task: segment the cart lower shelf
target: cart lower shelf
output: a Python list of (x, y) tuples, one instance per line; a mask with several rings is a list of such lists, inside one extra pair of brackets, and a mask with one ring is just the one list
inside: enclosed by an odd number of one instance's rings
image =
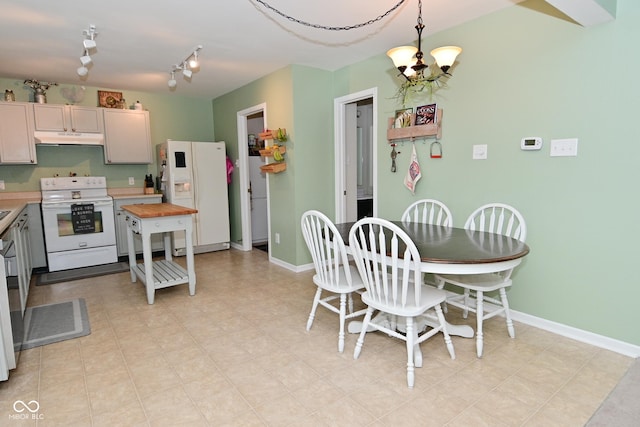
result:
[[(153, 285), (155, 289), (159, 289), (180, 284), (187, 283), (189, 282), (188, 272), (181, 266), (172, 261), (166, 260), (161, 260), (152, 262), (153, 274)], [(143, 283), (147, 284), (144, 263), (137, 263), (134, 269), (135, 274)]]

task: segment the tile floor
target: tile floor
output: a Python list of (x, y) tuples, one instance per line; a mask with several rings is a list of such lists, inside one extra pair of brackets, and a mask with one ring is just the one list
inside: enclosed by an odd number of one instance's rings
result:
[[(404, 342), (376, 333), (368, 335), (359, 360), (352, 357), (357, 335), (348, 335), (344, 354), (337, 353), (337, 316), (320, 308), (311, 332), (304, 330), (314, 291), (310, 272), (296, 274), (268, 262), (263, 251), (228, 251), (196, 255), (197, 294), (190, 298), (185, 285), (157, 291), (154, 305), (147, 305), (142, 284), (131, 284), (128, 272), (40, 287), (32, 285), (29, 306), (81, 297), (87, 302), (92, 331), (91, 335), (22, 352), (18, 369), (11, 372), (10, 380), (0, 384), (0, 425), (7, 426), (369, 426), (583, 426), (633, 361), (629, 358), (521, 324), (516, 324), (517, 339), (509, 339), (501, 317), (486, 322), (484, 359), (476, 359), (474, 339), (453, 337), (457, 358), (451, 361), (439, 334), (423, 344), (424, 366), (416, 370), (416, 385), (412, 391), (406, 385)], [(39, 402), (38, 419), (18, 419), (12, 405), (17, 400)], [(446, 317), (453, 323), (468, 323), (452, 308)]]

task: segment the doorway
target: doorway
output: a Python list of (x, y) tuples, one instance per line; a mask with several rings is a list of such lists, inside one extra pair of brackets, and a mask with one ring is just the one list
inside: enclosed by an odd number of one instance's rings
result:
[(247, 117), (248, 144), (249, 160), (249, 186), (251, 217), (251, 229), (252, 247), (258, 249), (268, 252), (268, 234), (267, 211), (267, 184), (266, 173), (262, 172), (260, 168), (264, 163), (263, 159), (260, 155), (259, 151), (262, 147), (263, 141), (259, 140), (258, 135), (265, 129), (264, 120), (264, 113), (261, 111)]
[(257, 142), (251, 142), (248, 135), (256, 135), (267, 127), (267, 113), (266, 104), (264, 103), (237, 112), (238, 157), (242, 235), (242, 241), (240, 249), (247, 252), (254, 248), (254, 241), (263, 247), (270, 253), (269, 244), (270, 229), (269, 188), (268, 180), (264, 174), (260, 176), (259, 166), (265, 163), (261, 156), (254, 156)]
[(377, 87), (334, 99), (335, 147), (335, 184), (336, 222), (347, 222), (354, 221), (363, 216), (377, 216), (377, 151), (374, 146), (377, 139)]

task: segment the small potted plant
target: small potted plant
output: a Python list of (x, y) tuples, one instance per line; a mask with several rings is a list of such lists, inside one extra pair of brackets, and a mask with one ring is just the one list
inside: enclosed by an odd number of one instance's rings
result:
[(34, 102), (43, 104), (46, 103), (46, 91), (52, 86), (57, 86), (58, 84), (54, 82), (41, 82), (32, 79), (24, 80), (24, 84), (28, 86), (34, 90)]

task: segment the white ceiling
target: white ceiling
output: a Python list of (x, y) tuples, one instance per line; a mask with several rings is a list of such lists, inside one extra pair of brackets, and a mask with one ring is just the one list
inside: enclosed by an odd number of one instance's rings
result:
[[(415, 29), (419, 0), (407, 0), (384, 20), (362, 28), (346, 31), (331, 31), (314, 29), (291, 22), (269, 11), (255, 0), (204, 1), (200, 0), (113, 0), (109, 1), (75, 0), (0, 0), (0, 76), (22, 80), (29, 78), (51, 82), (157, 93), (170, 93), (167, 83), (172, 65), (183, 61), (197, 45), (202, 45), (200, 69), (189, 82), (179, 76), (175, 94), (212, 99), (233, 90), (289, 64), (299, 64), (333, 71), (381, 53), (394, 46), (413, 43), (417, 35)], [(348, 26), (374, 19), (394, 6), (399, 0), (324, 0), (315, 2), (296, 0), (267, 0), (270, 5), (300, 20), (327, 26)], [(523, 0), (425, 0), (423, 4), (424, 40), (434, 33), (517, 3)], [(95, 24), (97, 49), (92, 55), (93, 65), (83, 81), (76, 73), (82, 51), (83, 31)]]

